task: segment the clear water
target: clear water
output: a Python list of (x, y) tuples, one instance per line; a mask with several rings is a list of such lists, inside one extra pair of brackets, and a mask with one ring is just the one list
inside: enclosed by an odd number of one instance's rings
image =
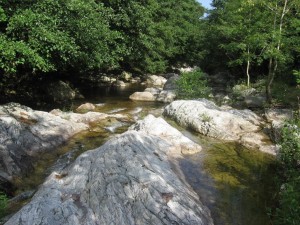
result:
[[(207, 138), (189, 131), (179, 128), (184, 134), (204, 147), (202, 152), (191, 156), (184, 157), (180, 162), (180, 166), (184, 174), (185, 178), (188, 182), (198, 194), (202, 202), (209, 207), (216, 225), (265, 225), (270, 224), (267, 214), (267, 208), (272, 205), (273, 183), (273, 174), (274, 158), (266, 154), (257, 151), (249, 150), (235, 143), (226, 143)], [(37, 159), (34, 170), (31, 174), (21, 180), (17, 181), (18, 189), (15, 194), (18, 194), (28, 190), (36, 189), (52, 171), (59, 170), (70, 164), (78, 155), (85, 151), (99, 147), (102, 144), (113, 135), (124, 132), (133, 122), (126, 122), (115, 120), (111, 120), (96, 124), (92, 131), (79, 133), (67, 143), (51, 153), (44, 154)], [(148, 102), (136, 102), (128, 100), (128, 96), (135, 91), (144, 89), (140, 86), (132, 86), (128, 88), (113, 88), (111, 87), (85, 90), (83, 93), (87, 99), (78, 101), (73, 103), (70, 109), (74, 109), (79, 105), (86, 102), (90, 102), (95, 104), (99, 104), (98, 111), (106, 113), (118, 113), (130, 115), (134, 119), (139, 119), (146, 115), (150, 112), (154, 112), (161, 108), (163, 104)], [(25, 202), (19, 204), (10, 207), (11, 212), (18, 210)]]
[(204, 147), (202, 152), (191, 156), (187, 156), (179, 163), (188, 182), (198, 194), (202, 202), (210, 208), (215, 225), (268, 225), (272, 223), (267, 215), (268, 210), (274, 203), (274, 196), (275, 190), (273, 174), (276, 166), (274, 157), (265, 153), (259, 151), (247, 149), (239, 144), (230, 142), (221, 142), (205, 137), (185, 131), (185, 134)]

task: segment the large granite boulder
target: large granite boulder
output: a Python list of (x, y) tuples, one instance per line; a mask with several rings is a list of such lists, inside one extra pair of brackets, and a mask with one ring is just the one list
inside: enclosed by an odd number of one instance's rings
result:
[(246, 146), (252, 148), (257, 148), (267, 153), (275, 154), (277, 148), (269, 142), (269, 137), (262, 132), (262, 119), (250, 110), (224, 110), (217, 106), (212, 102), (205, 99), (201, 99), (199, 100), (188, 100), (190, 101), (182, 100), (173, 102), (164, 109), (164, 115), (175, 119), (179, 124), (192, 129), (204, 135), (223, 140), (233, 141), (237, 141)]
[(108, 117), (122, 117), (119, 115), (110, 115), (94, 112), (89, 112), (85, 114), (69, 113), (63, 112), (59, 110), (54, 110), (50, 113), (32, 110), (31, 108), (14, 103), (11, 103), (6, 105), (0, 106), (0, 186), (13, 182), (14, 178), (22, 175), (29, 171), (32, 166), (33, 157), (55, 148), (63, 143), (77, 133), (89, 129), (90, 125), (98, 121), (104, 120)]
[[(202, 205), (194, 191), (180, 178), (174, 172), (168, 157), (178, 150), (178, 140), (183, 138), (190, 148), (195, 144), (185, 139), (179, 132), (169, 133), (171, 127), (161, 119), (156, 119), (150, 116), (130, 130), (111, 139), (99, 148), (84, 153), (68, 168), (62, 171), (53, 172), (34, 196), (31, 201), (9, 220), (6, 225), (83, 225), (113, 224), (124, 225), (140, 225), (147, 224), (154, 225), (171, 224), (194, 225), (213, 225), (208, 208)], [(159, 130), (163, 126), (163, 131)]]

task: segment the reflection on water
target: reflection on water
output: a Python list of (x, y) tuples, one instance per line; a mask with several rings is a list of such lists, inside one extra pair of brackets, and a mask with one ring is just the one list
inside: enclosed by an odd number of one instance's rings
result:
[(270, 221), (267, 215), (267, 209), (272, 206), (272, 194), (274, 193), (272, 176), (275, 164), (274, 157), (258, 151), (248, 149), (236, 143), (219, 143), (214, 140), (205, 140), (199, 136), (198, 140), (204, 148), (203, 151), (195, 155), (185, 157), (180, 163), (186, 179), (199, 195), (202, 202), (210, 208), (214, 221), (216, 225), (269, 225)]

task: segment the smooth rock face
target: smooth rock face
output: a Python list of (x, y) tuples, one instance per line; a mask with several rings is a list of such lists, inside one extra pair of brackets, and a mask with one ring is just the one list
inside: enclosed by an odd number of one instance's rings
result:
[(53, 148), (61, 144), (76, 133), (87, 129), (88, 125), (81, 123), (74, 123), (48, 113), (40, 111), (35, 111), (27, 107), (12, 103), (4, 106), (0, 106), (0, 147), (1, 163), (0, 172), (1, 179), (8, 180), (10, 181), (13, 177), (19, 175), (30, 166), (29, 158), (37, 154)]
[(65, 113), (59, 110), (54, 110), (50, 113), (32, 110), (32, 109), (15, 103), (11, 103), (0, 107), (0, 182), (11, 182), (15, 176), (19, 176), (27, 172), (32, 167), (32, 158), (37, 155), (53, 149), (62, 144), (71, 137), (77, 133), (88, 129), (91, 124), (106, 119), (108, 116), (117, 118), (121, 115), (110, 115), (94, 112), (89, 112), (85, 114), (69, 113)]
[[(172, 170), (171, 165), (168, 161), (168, 153), (177, 150), (170, 137), (183, 138), (175, 131), (169, 132), (169, 127), (163, 120), (152, 117), (148, 118), (131, 128), (139, 131), (131, 130), (115, 137), (99, 148), (84, 153), (66, 170), (51, 174), (29, 203), (25, 206), (8, 221), (5, 225), (101, 225), (113, 224), (124, 225), (142, 225), (146, 224), (155, 225), (172, 224), (195, 225), (212, 225), (213, 223), (208, 209), (202, 205), (197, 196), (188, 185), (182, 182)], [(162, 123), (164, 128), (161, 132), (158, 126)], [(159, 136), (166, 136), (167, 141)], [(155, 128), (153, 132), (149, 129)]]
[(145, 132), (146, 134), (158, 136), (168, 142), (173, 146), (179, 151), (184, 154), (193, 154), (201, 151), (202, 150), (201, 146), (200, 146), (189, 139), (183, 135), (176, 129), (169, 125), (166, 121), (161, 118), (156, 118), (152, 115), (148, 115), (144, 120), (141, 120), (137, 122), (129, 128), (129, 130), (133, 130)]
[(275, 154), (276, 148), (275, 146), (270, 144), (267, 140), (269, 140), (268, 136), (261, 131), (262, 120), (254, 113), (249, 110), (223, 110), (211, 102), (205, 99), (199, 99), (201, 100), (179, 101), (174, 101), (164, 109), (164, 115), (168, 116), (176, 120), (179, 124), (192, 129), (204, 135), (219, 139), (239, 142), (247, 147), (254, 148), (258, 148), (263, 151), (268, 153)]

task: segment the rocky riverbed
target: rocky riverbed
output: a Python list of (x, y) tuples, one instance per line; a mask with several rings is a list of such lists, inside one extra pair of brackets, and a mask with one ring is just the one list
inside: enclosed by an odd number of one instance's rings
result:
[[(12, 182), (14, 176), (21, 176), (24, 171), (30, 171), (31, 164), (36, 154), (48, 152), (65, 142), (75, 134), (82, 131), (96, 133), (104, 131), (113, 135), (117, 129), (127, 127), (131, 124), (136, 123), (125, 133), (117, 137), (112, 136), (108, 142), (95, 150), (84, 153), (73, 163), (68, 163), (64, 166), (56, 165), (50, 170), (51, 174), (37, 192), (31, 201), (14, 216), (7, 224), (18, 224), (17, 221), (24, 221), (19, 224), (33, 224), (33, 217), (44, 224), (62, 224), (90, 224), (84, 222), (93, 221), (95, 225), (99, 221), (106, 225), (109, 220), (114, 221), (111, 215), (105, 216), (109, 211), (118, 209), (116, 215), (116, 224), (143, 224), (147, 222), (153, 224), (178, 222), (184, 224), (192, 224), (192, 220), (199, 224), (212, 224), (212, 219), (206, 206), (210, 206), (209, 202), (200, 203), (202, 193), (193, 191), (189, 177), (198, 176), (186, 173), (188, 166), (182, 167), (182, 162), (187, 158), (203, 158), (202, 151), (204, 147), (191, 141), (160, 118), (149, 116), (142, 120), (134, 123), (149, 112), (159, 116), (163, 110), (150, 110), (145, 111), (144, 105), (156, 103), (136, 102), (125, 101), (121, 104), (110, 103), (96, 104), (85, 104), (86, 109), (80, 108), (81, 113), (63, 112), (59, 110), (55, 110), (50, 113), (33, 110), (27, 107), (16, 104), (2, 105), (1, 120), (3, 132), (2, 137), (2, 148), (6, 150), (6, 155), (2, 157), (10, 156), (7, 161), (1, 164), (11, 163), (20, 167), (13, 166), (2, 168), (2, 179), (6, 182)], [(242, 111), (221, 108), (206, 100), (195, 101), (175, 101), (164, 109), (164, 115), (172, 118), (185, 127), (194, 129), (202, 134), (227, 141), (236, 141), (252, 149), (259, 149), (258, 139), (264, 144), (261, 151), (273, 146), (264, 132), (264, 122), (259, 116), (248, 110)], [(263, 138), (250, 140), (245, 138), (258, 133)], [(8, 151), (19, 149), (22, 153), (19, 158), (13, 158), (16, 153)], [(65, 157), (69, 159), (74, 158), (72, 151), (61, 158), (62, 163)], [(52, 138), (51, 133), (56, 133), (59, 138)], [(215, 219), (216, 224), (228, 224)], [(7, 147), (7, 143), (13, 144), (14, 148)], [(76, 150), (75, 156), (83, 150)], [(18, 168), (11, 172), (8, 168)], [(27, 138), (18, 138), (25, 134)], [(162, 216), (161, 209), (167, 217)], [(24, 162), (24, 170), (20, 169)], [(31, 219), (27, 215), (34, 215)], [(273, 150), (268, 152), (275, 154)], [(216, 188), (212, 184), (211, 189)], [(202, 133), (202, 129), (207, 132)]]

